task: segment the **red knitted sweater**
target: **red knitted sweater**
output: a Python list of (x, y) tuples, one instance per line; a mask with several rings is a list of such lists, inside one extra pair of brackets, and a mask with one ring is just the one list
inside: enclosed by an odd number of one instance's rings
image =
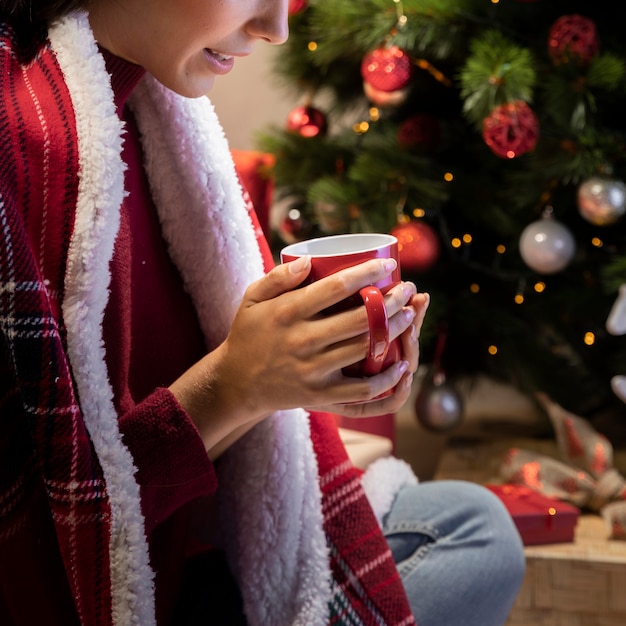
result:
[[(173, 354), (173, 371), (156, 367), (144, 378), (133, 356), (132, 342), (110, 340), (122, 330), (137, 328), (150, 312), (151, 305), (128, 306), (121, 269), (141, 270), (140, 256), (115, 268), (125, 251), (118, 248), (112, 265), (114, 278), (105, 318), (106, 357), (124, 450), (109, 446), (108, 433), (91, 429), (88, 416), (106, 400), (81, 396), (82, 389), (106, 389), (90, 359), (76, 367), (76, 337), (69, 334), (63, 312), (71, 310), (74, 324), (83, 316), (83, 301), (74, 301), (75, 285), (67, 280), (82, 280), (82, 260), (68, 268), (69, 251), (74, 239), (76, 207), (85, 166), (76, 137), (76, 108), (54, 52), (46, 44), (33, 63), (23, 67), (16, 61), (11, 31), (0, 24), (0, 139), (2, 147), (0, 154), (0, 624), (97, 625), (152, 623), (151, 581), (134, 578), (145, 558), (133, 538), (138, 529), (146, 534), (154, 566), (159, 543), (159, 530), (193, 502), (212, 497), (217, 488), (216, 476), (192, 423), (168, 391), (158, 386), (196, 356), (197, 326), (192, 323)], [(361, 487), (358, 472), (348, 461), (331, 415), (311, 415), (311, 432), (319, 473), (325, 534), (331, 562), (330, 622), (334, 624), (414, 624), (394, 563)], [(133, 495), (135, 480), (141, 496), (141, 519), (112, 509)], [(140, 241), (126, 238), (133, 229), (131, 217), (125, 225), (122, 211), (119, 245), (130, 242), (134, 254)], [(156, 590), (158, 615), (168, 615), (171, 601), (161, 594), (162, 581), (157, 573)], [(174, 271), (160, 295), (176, 294), (186, 302)], [(154, 257), (163, 259), (160, 239), (153, 232), (147, 239)], [(129, 474), (107, 475), (107, 466), (125, 467), (130, 458)], [(98, 229), (104, 219), (96, 205), (89, 228)], [(120, 550), (109, 543), (116, 537), (128, 537), (128, 549)], [(193, 310), (189, 304), (171, 314), (193, 319)], [(112, 554), (129, 561), (126, 569), (110, 559)], [(179, 575), (168, 570), (166, 588)], [(270, 259), (265, 241), (259, 240), (267, 263)], [(122, 581), (115, 576), (118, 571), (132, 572)], [(183, 545), (177, 554), (181, 564), (187, 551)], [(131, 190), (142, 181), (126, 178)], [(111, 525), (124, 518), (127, 530)], [(85, 410), (86, 399), (95, 406)]]

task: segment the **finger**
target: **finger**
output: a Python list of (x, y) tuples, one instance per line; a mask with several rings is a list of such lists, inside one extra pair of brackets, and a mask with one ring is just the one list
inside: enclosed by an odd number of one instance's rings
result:
[(244, 299), (252, 303), (256, 303), (269, 300), (294, 289), (300, 285), (308, 275), (311, 269), (311, 261), (309, 256), (304, 256), (288, 263), (277, 265), (261, 279), (251, 284), (246, 291)]
[(408, 361), (402, 360), (392, 365), (379, 374), (368, 377), (352, 377), (344, 375), (341, 371), (337, 371), (330, 377), (324, 390), (324, 402), (330, 404), (338, 404), (366, 403), (372, 401), (397, 385), (409, 367)]
[(415, 312), (415, 316), (410, 326), (402, 333), (401, 338), (403, 356), (410, 362), (409, 370), (415, 372), (419, 363), (419, 338), (422, 325), (430, 302), (430, 298), (429, 294), (417, 294), (411, 299), (410, 303)]
[(385, 307), (390, 318), (398, 312), (409, 303), (410, 299), (417, 293), (417, 289), (414, 283), (410, 282), (402, 282), (390, 289), (385, 295)]
[(410, 396), (414, 376), (413, 372), (407, 371), (393, 389), (393, 394), (387, 397), (380, 399), (373, 399), (369, 401), (360, 403), (345, 403), (326, 406), (320, 409), (349, 417), (368, 417), (397, 412), (405, 405)]
[(373, 259), (352, 267), (346, 268), (312, 283), (301, 290), (306, 299), (305, 304), (306, 310), (301, 311), (303, 315), (309, 316), (317, 314), (355, 294), (364, 286), (380, 283), (394, 271), (398, 263), (393, 259)]

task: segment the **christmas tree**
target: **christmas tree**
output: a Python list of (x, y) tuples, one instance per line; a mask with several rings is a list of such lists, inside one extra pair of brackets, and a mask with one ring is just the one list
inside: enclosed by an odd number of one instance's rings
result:
[(275, 246), (312, 236), (361, 231), (393, 232), (400, 240), (403, 275), (433, 296), (422, 337), (422, 362), (445, 374), (448, 381), (485, 374), (511, 383), (526, 393), (543, 392), (568, 409), (597, 422), (598, 428), (626, 425), (626, 406), (614, 389), (626, 373), (626, 338), (619, 322), (606, 328), (626, 276), (626, 123), (626, 41), (621, 7), (604, 2), (543, 0), (292, 0), (290, 7), (290, 39), (277, 56), (274, 71), (286, 89), (301, 98), (283, 127), (266, 129), (259, 138), (259, 146), (277, 157), (272, 173), (278, 195)]

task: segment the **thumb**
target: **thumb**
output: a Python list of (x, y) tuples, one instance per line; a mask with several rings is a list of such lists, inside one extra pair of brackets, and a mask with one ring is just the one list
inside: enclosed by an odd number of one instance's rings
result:
[(293, 261), (277, 265), (261, 279), (251, 284), (247, 291), (246, 296), (249, 301), (258, 302), (269, 300), (294, 289), (302, 283), (309, 274), (311, 267), (311, 260), (309, 256), (302, 256)]

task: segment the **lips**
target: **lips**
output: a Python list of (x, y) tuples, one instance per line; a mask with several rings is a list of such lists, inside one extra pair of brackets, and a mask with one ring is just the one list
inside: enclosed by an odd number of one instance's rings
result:
[(234, 64), (234, 57), (211, 49), (206, 48), (205, 51), (206, 56), (209, 62), (212, 67), (212, 71), (217, 74), (225, 74), (231, 70)]

